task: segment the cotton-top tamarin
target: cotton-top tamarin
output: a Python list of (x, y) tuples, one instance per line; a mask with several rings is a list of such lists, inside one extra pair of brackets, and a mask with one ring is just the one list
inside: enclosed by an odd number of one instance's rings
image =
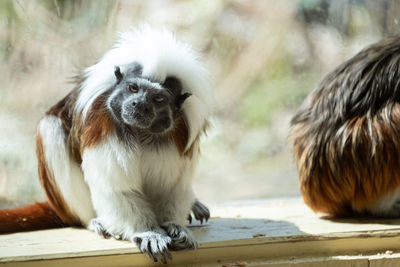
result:
[(37, 153), (39, 168), (39, 177), (48, 199), (48, 204), (37, 204), (30, 207), (9, 213), (10, 218), (0, 214), (0, 232), (7, 232), (7, 226), (12, 229), (12, 220), (19, 220), (16, 225), (29, 227), (34, 222), (45, 227), (57, 225), (83, 225), (105, 236), (115, 236), (134, 242), (140, 250), (155, 260), (165, 262), (170, 250), (197, 248), (197, 243), (191, 233), (184, 225), (187, 219), (191, 220), (191, 209), (197, 220), (209, 219), (208, 209), (195, 199), (191, 185), (199, 154), (199, 140), (207, 127), (213, 101), (206, 71), (201, 65), (195, 52), (187, 45), (176, 40), (172, 34), (165, 30), (156, 30), (144, 25), (144, 27), (121, 34), (119, 42), (100, 59), (98, 63), (86, 69), (77, 81), (76, 88), (49, 110), (39, 124), (37, 132)]

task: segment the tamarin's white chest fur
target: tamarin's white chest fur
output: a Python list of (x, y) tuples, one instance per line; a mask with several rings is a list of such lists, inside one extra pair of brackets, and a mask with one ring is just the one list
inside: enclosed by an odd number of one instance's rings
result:
[[(82, 168), (84, 173), (87, 173), (84, 180), (90, 185), (92, 184), (98, 186), (102, 184), (105, 191), (112, 189), (113, 190), (127, 191), (134, 190), (140, 192), (155, 201), (161, 196), (168, 195), (178, 184), (182, 183), (181, 187), (186, 187), (190, 185), (192, 180), (195, 163), (197, 162), (197, 151), (191, 160), (181, 155), (174, 144), (169, 143), (157, 148), (149, 148), (142, 145), (138, 145), (134, 147), (128, 147), (120, 142), (114, 135), (93, 148), (85, 150), (82, 157), (83, 161)], [(87, 162), (96, 162), (96, 164), (84, 164)]]

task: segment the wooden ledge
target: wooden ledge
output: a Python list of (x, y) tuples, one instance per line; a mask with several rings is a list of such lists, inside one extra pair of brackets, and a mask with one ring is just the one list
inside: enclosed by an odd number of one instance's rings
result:
[[(322, 218), (311, 211), (298, 199), (286, 199), (282, 200), (241, 202), (212, 207), (211, 210), (213, 217), (208, 223), (201, 225), (196, 223), (190, 227), (200, 244), (199, 250), (172, 252), (173, 260), (168, 263), (173, 265), (208, 266), (368, 266), (393, 266), (400, 266), (400, 220), (358, 218), (354, 219), (331, 220)], [(84, 229), (65, 228), (61, 229), (20, 233), (0, 236), (0, 265), (5, 266), (133, 266), (155, 265), (131, 243), (112, 239), (104, 239), (91, 232)]]

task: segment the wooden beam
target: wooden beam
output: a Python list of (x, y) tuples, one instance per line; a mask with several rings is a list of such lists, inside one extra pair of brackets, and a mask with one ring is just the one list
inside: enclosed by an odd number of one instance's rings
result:
[[(196, 238), (201, 242), (198, 250), (173, 252), (172, 265), (211, 266), (221, 266), (225, 264), (232, 266), (289, 266), (293, 264), (301, 266), (378, 266), (382, 262), (394, 262), (400, 266), (399, 254), (400, 248), (400, 220), (382, 220), (366, 218), (360, 218), (348, 220), (330, 220), (313, 213), (298, 199), (246, 202), (236, 203), (213, 207), (212, 212), (214, 216), (206, 225), (195, 224), (191, 228)], [(84, 229), (65, 228), (59, 229), (21, 233), (0, 236), (0, 265), (7, 266), (132, 266), (155, 265), (130, 242), (111, 239), (104, 239), (91, 232)]]

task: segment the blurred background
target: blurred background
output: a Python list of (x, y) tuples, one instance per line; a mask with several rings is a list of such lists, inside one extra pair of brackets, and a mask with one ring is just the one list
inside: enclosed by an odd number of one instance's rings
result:
[(196, 177), (194, 188), (199, 198), (205, 203), (212, 204), (228, 201), (300, 196), (295, 165), (287, 139), (290, 119), (305, 97), (329, 71), (367, 45), (399, 32), (400, 1), (379, 0), (255, 0), (251, 1), (235, 0), (163, 0), (132, 1), (80, 0), (0, 0), (0, 208), (13, 207), (35, 201), (43, 201), (45, 197), (37, 178), (34, 137), (37, 123), (49, 107), (54, 104), (71, 90), (70, 78), (82, 69), (94, 63), (115, 41), (118, 33), (145, 22), (173, 30), (181, 40), (189, 43), (202, 54), (204, 64), (211, 74), (217, 105), (212, 127), (207, 137), (202, 139), (202, 155)]

